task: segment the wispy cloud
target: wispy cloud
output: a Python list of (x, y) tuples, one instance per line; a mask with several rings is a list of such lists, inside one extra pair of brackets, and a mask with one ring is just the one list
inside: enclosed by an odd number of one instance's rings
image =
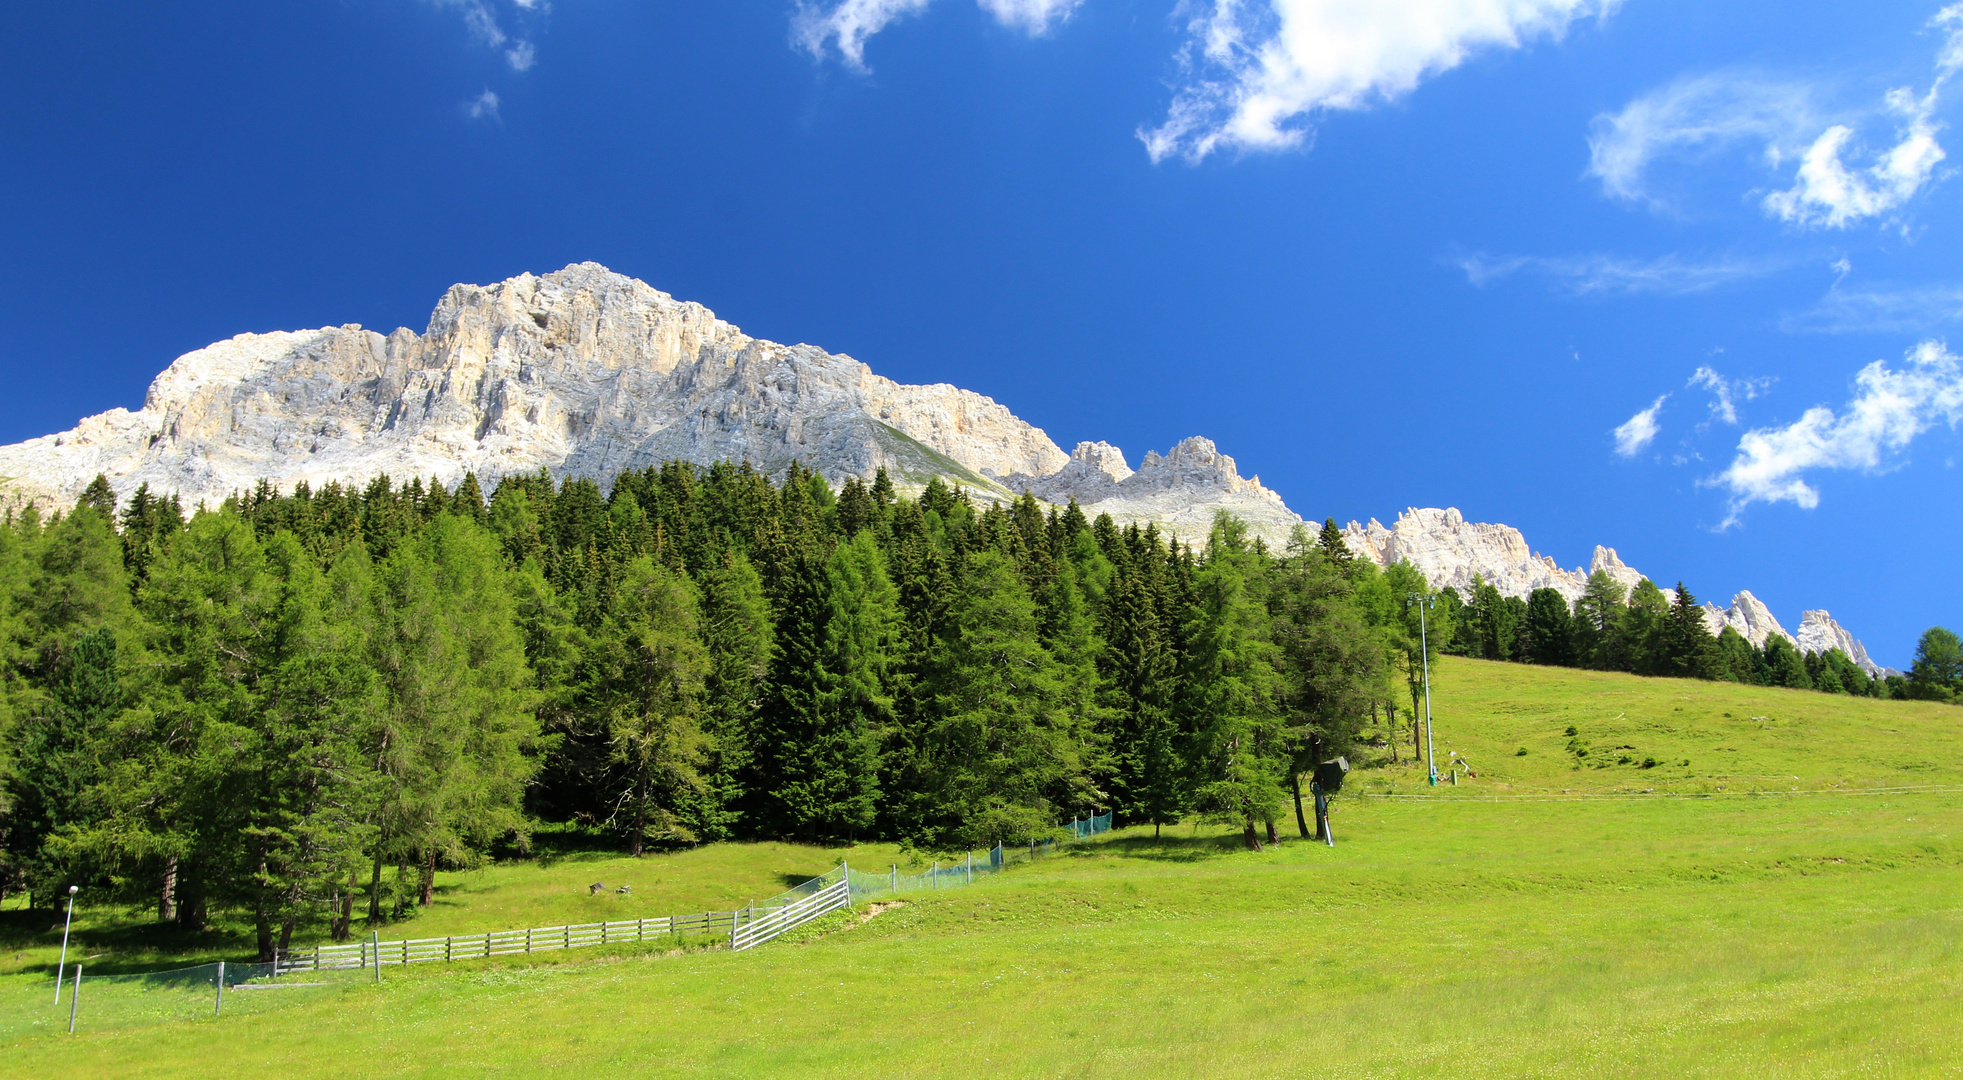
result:
[[(493, 0), (427, 0), (434, 6), (459, 12), (472, 39), (490, 48), (501, 51), (507, 64), (516, 71), (526, 71), (534, 65), (536, 58), (535, 46), (524, 33), (508, 33), (498, 17)], [(544, 15), (550, 9), (547, 0), (509, 0), (511, 7), (521, 13), (521, 21)]]
[(1658, 397), (1649, 407), (1636, 413), (1613, 431), (1616, 455), (1627, 457), (1633, 457), (1645, 450), (1653, 441), (1661, 429), (1658, 420), (1661, 408), (1670, 395), (1666, 394)]
[[(851, 69), (866, 71), (864, 52), (866, 40), (897, 20), (925, 10), (933, 0), (834, 0), (828, 3), (800, 0), (793, 21), (793, 38), (797, 46), (820, 60), (833, 49)], [(1038, 37), (1068, 18), (1082, 0), (976, 0), (981, 8), (1003, 25)]]
[(488, 119), (495, 122), (501, 121), (499, 110), (500, 98), (492, 91), (486, 88), (479, 96), (465, 103), (464, 108), (466, 115), (472, 119)]
[(1674, 209), (1671, 197), (1652, 184), (1652, 167), (1664, 158), (1705, 159), (1743, 143), (1762, 145), (1773, 162), (1779, 158), (1779, 147), (1792, 145), (1808, 131), (1818, 131), (1820, 107), (1814, 87), (1753, 72), (1729, 71), (1682, 78), (1638, 98), (1615, 114), (1599, 114), (1590, 124), (1588, 173), (1600, 181), (1606, 195), (1665, 211)]
[[(1963, 2), (1943, 8), (1929, 24), (1944, 33), (1930, 89), (1920, 95), (1907, 86), (1889, 91), (1877, 106), (1829, 109), (1826, 89), (1806, 82), (1741, 71), (1719, 72), (1681, 79), (1632, 101), (1619, 112), (1597, 116), (1590, 126), (1590, 171), (1609, 196), (1663, 210), (1673, 209), (1671, 197), (1653, 182), (1654, 166), (1665, 158), (1698, 162), (1743, 146), (1754, 148), (1763, 166), (1786, 180), (1759, 200), (1766, 215), (1799, 227), (1843, 228), (1864, 220), (1889, 218), (1929, 185), (1946, 154), (1936, 138), (1942, 126), (1934, 117), (1942, 88), (1963, 64)], [(1891, 127), (1885, 144), (1873, 149), (1862, 132)]]
[(1713, 419), (1735, 427), (1739, 422), (1736, 406), (1737, 400), (1752, 401), (1769, 389), (1774, 380), (1770, 378), (1728, 379), (1706, 364), (1695, 371), (1686, 384), (1687, 388), (1703, 388), (1711, 392), (1710, 412)]
[(1492, 256), (1477, 253), (1455, 257), (1452, 261), (1465, 273), (1471, 284), (1479, 288), (1519, 273), (1551, 279), (1560, 291), (1574, 295), (1629, 294), (1681, 295), (1701, 292), (1737, 281), (1767, 276), (1791, 267), (1794, 260), (1727, 256), (1691, 260), (1675, 254), (1644, 260), (1601, 255), (1557, 257), (1523, 256)]
[(1819, 505), (1819, 491), (1807, 481), (1808, 474), (1823, 470), (1884, 471), (1897, 465), (1911, 442), (1927, 430), (1945, 424), (1953, 429), (1963, 418), (1963, 369), (1942, 342), (1930, 340), (1911, 348), (1902, 369), (1891, 369), (1881, 360), (1864, 367), (1855, 377), (1855, 395), (1838, 413), (1822, 405), (1808, 410), (1795, 422), (1784, 427), (1751, 430), (1741, 437), (1734, 460), (1725, 471), (1705, 483), (1726, 489), (1730, 497), (1724, 528), (1736, 524), (1751, 503), (1788, 501), (1808, 510)]
[(1310, 136), (1310, 119), (1318, 111), (1361, 108), (1408, 94), (1424, 79), (1456, 67), (1481, 49), (1518, 49), (1535, 38), (1559, 38), (1576, 19), (1612, 9), (1613, 0), (1190, 0), (1177, 10), (1187, 18), (1188, 41), (1181, 54), (1174, 98), (1161, 125), (1137, 132), (1155, 162), (1175, 156), (1196, 162), (1219, 150), (1277, 150), (1303, 145)]
[(1963, 284), (1902, 285), (1878, 283), (1856, 288), (1835, 287), (1811, 307), (1786, 317), (1781, 324), (1787, 331), (1838, 333), (1925, 333), (1940, 326), (1963, 320)]

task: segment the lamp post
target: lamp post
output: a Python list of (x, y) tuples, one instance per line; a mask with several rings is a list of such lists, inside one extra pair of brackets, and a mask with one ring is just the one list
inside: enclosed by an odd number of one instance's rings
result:
[(1428, 664), (1428, 633), (1425, 613), (1435, 602), (1435, 598), (1429, 595), (1411, 594), (1407, 599), (1407, 606), (1415, 605), (1420, 615), (1421, 631), (1421, 656), (1425, 701), (1426, 758), (1429, 783), (1434, 787), (1439, 782), (1433, 755), (1431, 701)]
[(65, 969), (65, 956), (69, 938), (69, 931), (72, 924), (73, 905), (75, 896), (79, 890), (79, 886), (71, 885), (68, 890), (68, 904), (56, 981), (54, 1003), (58, 1005), (60, 996), (62, 979)]

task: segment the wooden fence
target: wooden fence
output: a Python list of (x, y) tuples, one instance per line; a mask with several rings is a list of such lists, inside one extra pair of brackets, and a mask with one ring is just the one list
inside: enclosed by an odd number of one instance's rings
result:
[(808, 921), (851, 904), (850, 872), (844, 865), (764, 904), (729, 911), (491, 932), (482, 934), (387, 941), (374, 940), (312, 947), (281, 954), (276, 963), (277, 972), (370, 968), (423, 962), (463, 960), (643, 941), (684, 933), (726, 936), (732, 948), (742, 950), (762, 943)]
[(742, 910), (490, 932), (484, 934), (389, 941), (365, 941), (295, 950), (280, 955), (279, 971), (350, 969), (438, 961), (451, 961), (643, 941), (684, 933), (731, 935), (740, 927), (775, 913), (771, 910)]

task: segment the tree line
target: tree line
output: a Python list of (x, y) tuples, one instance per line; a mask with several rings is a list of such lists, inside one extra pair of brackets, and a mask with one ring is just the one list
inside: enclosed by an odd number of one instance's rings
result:
[(1492, 585), (1476, 581), (1468, 598), (1448, 586), (1438, 602), (1449, 614), (1446, 651), (1472, 657), (1801, 689), (1887, 699), (1963, 700), (1963, 646), (1954, 632), (1938, 626), (1922, 634), (1910, 673), (1873, 678), (1840, 649), (1802, 654), (1789, 638), (1773, 634), (1758, 648), (1729, 625), (1713, 636), (1695, 597), (1680, 580), (1672, 596), (1646, 578), (1629, 590), (1602, 571), (1589, 576), (1583, 593), (1572, 604), (1551, 587), (1534, 590), (1527, 598), (1503, 597)]
[(910, 499), (881, 475), (834, 488), (796, 464), (777, 482), (746, 466), (672, 463), (595, 481), (507, 476), (488, 497), (471, 476), (452, 490), (419, 480), (256, 490), (194, 512), (140, 488), (122, 506), (101, 478), (66, 512), (7, 515), (0, 538), (0, 884), (48, 907), (70, 882), (188, 928), (233, 912), (251, 920), (265, 956), (320, 923), (338, 937), (429, 903), (436, 870), (526, 848), (538, 822), (572, 822), (615, 835), (628, 851), (733, 838), (892, 839), (939, 852), (1049, 836), (1065, 818), (1109, 811), (1126, 823), (1170, 824), (1194, 813), (1236, 825), (1257, 849), (1291, 808), (1305, 836), (1300, 775), (1315, 762), (1350, 751), (1380, 706), (1418, 681), (1417, 615), (1398, 598), (1424, 588), (1415, 571), (1353, 560), (1331, 528), (1274, 552), (1223, 513), (1202, 547), (1029, 498), (985, 506), (937, 480)]
[[(1349, 553), (1332, 521), (1274, 551), (1224, 513), (1201, 546), (1025, 497), (987, 506), (936, 479), (908, 498), (882, 474), (837, 488), (795, 464), (777, 481), (745, 465), (670, 463), (595, 481), (538, 474), (505, 477), (487, 497), (476, 480), (261, 488), (193, 512), (141, 488), (122, 506), (101, 477), (66, 512), (8, 514), (0, 529), (0, 889), (49, 907), (70, 882), (190, 929), (232, 912), (252, 921), (264, 956), (315, 924), (339, 937), (429, 903), (436, 871), (526, 849), (539, 822), (571, 823), (615, 836), (627, 851), (737, 838), (888, 839), (936, 852), (1049, 836), (1065, 818), (1112, 811), (1120, 823), (1166, 825), (1193, 814), (1233, 824), (1258, 849), (1291, 810), (1304, 837), (1303, 773), (1353, 748), (1381, 715), (1394, 761), (1405, 730), (1416, 753), (1425, 646), (1478, 656), (1726, 678), (1737, 644), (1709, 638), (1687, 589), (1671, 605), (1646, 581), (1626, 601), (1604, 577), (1572, 609), (1554, 593), (1505, 600), (1487, 585), (1419, 607), (1427, 582), (1409, 563), (1382, 569)], [(1836, 660), (1787, 659), (1772, 646), (1750, 659), (1751, 681), (1859, 686)]]

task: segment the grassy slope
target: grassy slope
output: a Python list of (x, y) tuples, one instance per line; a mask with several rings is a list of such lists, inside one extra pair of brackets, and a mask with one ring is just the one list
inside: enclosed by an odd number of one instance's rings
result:
[[(1140, 830), (982, 885), (929, 896), (801, 943), (650, 959), (627, 955), (531, 965), (496, 962), (390, 971), (386, 983), (273, 1013), (67, 1038), (28, 1037), (4, 1051), (21, 1072), (82, 1069), (96, 1076), (173, 1075), (212, 1060), (275, 1064), (287, 1075), (621, 1070), (660, 1075), (759, 1075), (1296, 1076), (1318, 1068), (1371, 1075), (1921, 1075), (1963, 1068), (1958, 1038), (1963, 794), (1947, 792), (1736, 797), (1740, 788), (1874, 787), (1958, 783), (1963, 710), (1460, 662), (1438, 672), (1439, 737), (1481, 766), (1481, 779), (1428, 799), (1342, 799), (1336, 849), (1296, 842), (1262, 855), (1239, 853), (1219, 830), (1178, 828), (1158, 842)], [(471, 914), (570, 916), (615, 865), (566, 859), (460, 875), (447, 882), (458, 928), (482, 926)], [(781, 875), (829, 865), (837, 852), (737, 844), (640, 864), (649, 895), (712, 888), (717, 869), (758, 878), (718, 907), (776, 888)], [(1583, 766), (1565, 748), (1570, 723), (1592, 749), (1633, 745), (1644, 756), (1693, 761), (1691, 767)], [(1718, 799), (1479, 799), (1479, 795), (1720, 787)], [(1420, 774), (1408, 765), (1363, 776), (1413, 792)], [(1851, 767), (1824, 765), (1808, 742)]]

